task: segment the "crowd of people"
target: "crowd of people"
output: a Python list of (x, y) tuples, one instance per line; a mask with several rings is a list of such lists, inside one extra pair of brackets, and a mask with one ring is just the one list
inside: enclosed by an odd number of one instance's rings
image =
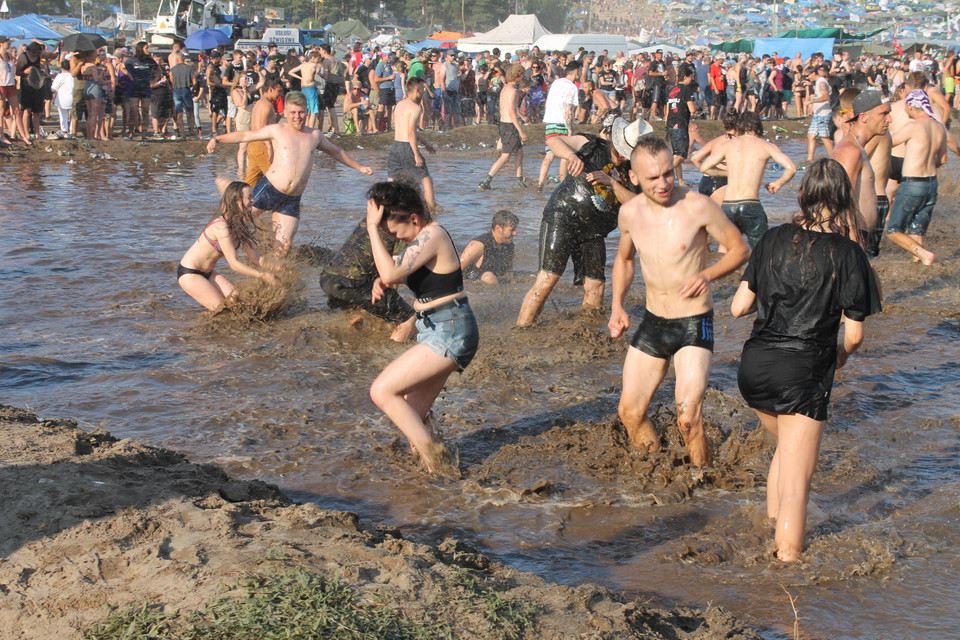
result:
[[(621, 337), (631, 325), (626, 303), (638, 259), (647, 295), (625, 360), (619, 416), (633, 447), (656, 452), (661, 442), (646, 412), (672, 361), (676, 371), (677, 424), (693, 466), (712, 462), (702, 411), (714, 343), (712, 282), (747, 265), (731, 308), (734, 316), (758, 314), (740, 362), (740, 392), (778, 443), (768, 481), (768, 515), (777, 521), (776, 548), (781, 560), (796, 561), (803, 547), (806, 502), (835, 372), (864, 340), (864, 318), (880, 311), (880, 282), (870, 263), (885, 236), (927, 266), (935, 257), (922, 243), (937, 199), (937, 171), (957, 144), (949, 132), (954, 85), (941, 80), (954, 72), (952, 55), (941, 66), (926, 65), (922, 54), (891, 84), (868, 74), (865, 86), (856, 86), (865, 66), (841, 54), (828, 63), (819, 53), (808, 60), (720, 59), (693, 52), (675, 64), (659, 51), (648, 57), (580, 51), (459, 54), (455, 51), (366, 51), (360, 46), (339, 58), (324, 45), (301, 56), (257, 51), (191, 55), (179, 48), (161, 57), (139, 42), (131, 53), (65, 52), (29, 45), (14, 64), (6, 42), (0, 42), (4, 68), (21, 88), (0, 92), (11, 109), (10, 135), (38, 135), (44, 84), (33, 69), (58, 62), (83, 104), (88, 138), (111, 136), (107, 104), (120, 88), (121, 135), (145, 135), (150, 119), (158, 136), (171, 117), (176, 135), (199, 135), (199, 97), (206, 97), (213, 124), (207, 150), (234, 143), (243, 181), (220, 181), (221, 207), (177, 265), (179, 286), (206, 308), (214, 309), (236, 289), (215, 267), (222, 255), (234, 271), (272, 283), (293, 243), (300, 223), (300, 205), (317, 149), (366, 176), (374, 173), (329, 140), (338, 131), (337, 104), (356, 132), (393, 131), (386, 177), (368, 190), (365, 216), (320, 274), (331, 307), (360, 308), (393, 324), (392, 339), (402, 343), (416, 334), (418, 344), (389, 365), (371, 386), (371, 399), (393, 420), (430, 472), (457, 476), (456, 463), (440, 437), (429, 410), (450, 374), (467, 367), (479, 348), (479, 333), (464, 280), (494, 285), (510, 277), (518, 217), (505, 209), (494, 214), (490, 229), (458, 250), (449, 232), (433, 219), (436, 188), (420, 149), (432, 150), (419, 133), (486, 121), (497, 123), (500, 153), (479, 187), (483, 192), (512, 157), (521, 183), (526, 124), (542, 118), (547, 149), (537, 186), (544, 189), (553, 159), (560, 159), (559, 178), (541, 213), (537, 276), (518, 309), (517, 326), (532, 325), (570, 262), (586, 309), (603, 307), (607, 262), (605, 238), (616, 228), (621, 235), (612, 270), (611, 337)], [(808, 166), (799, 167), (775, 143), (764, 138), (762, 115), (785, 109), (803, 85), (801, 113), (810, 110)], [(776, 193), (803, 168), (798, 211), (791, 222), (770, 230), (760, 191)], [(260, 214), (271, 214), (275, 245), (261, 256), (254, 242)], [(708, 142), (699, 137), (696, 116), (720, 118), (726, 133)], [(681, 166), (690, 162), (704, 174), (697, 189), (685, 187)], [(664, 136), (655, 135), (647, 119), (664, 118)], [(782, 169), (778, 179), (763, 184), (770, 163)], [(777, 82), (780, 67), (793, 76), (789, 89)], [(411, 305), (396, 289), (402, 282), (415, 294)], [(831, 157), (814, 160), (819, 139)], [(718, 258), (710, 263), (711, 239), (719, 245)]]

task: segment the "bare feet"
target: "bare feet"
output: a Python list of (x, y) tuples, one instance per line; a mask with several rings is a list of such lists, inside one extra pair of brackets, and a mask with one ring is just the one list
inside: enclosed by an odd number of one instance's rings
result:
[(932, 265), (935, 259), (935, 254), (932, 252), (921, 247), (918, 247), (915, 253), (915, 260), (927, 266)]

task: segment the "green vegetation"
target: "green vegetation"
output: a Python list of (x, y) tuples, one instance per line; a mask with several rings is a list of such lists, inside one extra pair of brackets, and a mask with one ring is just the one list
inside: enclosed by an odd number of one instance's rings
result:
[(531, 628), (535, 607), (505, 599), (487, 579), (485, 572), (455, 567), (442, 603), (418, 603), (415, 608), (401, 609), (398, 603), (366, 594), (335, 577), (321, 575), (282, 559), (283, 553), (270, 552), (264, 573), (242, 575), (229, 587), (228, 594), (211, 602), (198, 612), (164, 613), (160, 606), (145, 603), (114, 610), (103, 620), (84, 633), (84, 640), (125, 640), (159, 638), (178, 640), (232, 640), (240, 638), (274, 639), (389, 640), (451, 640), (457, 636), (456, 629), (468, 630), (471, 637), (516, 640)]

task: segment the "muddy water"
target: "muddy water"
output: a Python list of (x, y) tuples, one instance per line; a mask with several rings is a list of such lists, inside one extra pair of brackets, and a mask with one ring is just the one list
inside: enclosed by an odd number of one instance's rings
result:
[[(569, 584), (594, 581), (663, 603), (724, 606), (778, 638), (792, 637), (793, 615), (785, 589), (797, 599), (803, 634), (823, 638), (952, 638), (960, 626), (953, 595), (960, 586), (960, 452), (958, 383), (957, 178), (948, 171), (929, 241), (945, 263), (921, 272), (892, 247), (876, 262), (885, 286), (887, 312), (868, 321), (867, 344), (839, 376), (812, 497), (810, 547), (800, 566), (785, 568), (769, 561), (772, 530), (763, 517), (765, 470), (772, 452), (735, 389), (737, 356), (751, 323), (731, 318), (727, 309), (737, 278), (715, 283), (717, 347), (705, 413), (717, 465), (700, 471), (684, 465), (674, 428), (670, 380), (655, 398), (655, 421), (669, 446), (658, 456), (630, 453), (615, 419), (624, 344), (607, 339), (603, 314), (582, 314), (568, 273), (548, 303), (542, 325), (521, 331), (511, 328), (536, 266), (536, 239), (543, 199), (530, 190), (509, 186), (512, 171), (497, 177), (494, 192), (480, 194), (474, 190), (492, 158), (450, 155), (428, 158), (445, 212), (440, 217), (460, 246), (487, 228), (491, 214), (505, 206), (521, 216), (515, 280), (497, 289), (470, 285), (470, 295), (481, 324), (482, 351), (466, 373), (453, 377), (436, 405), (448, 439), (459, 447), (463, 481), (435, 480), (418, 473), (399, 434), (369, 401), (365, 390), (378, 371), (404, 349), (386, 340), (387, 329), (369, 317), (359, 330), (346, 325), (354, 314), (327, 310), (313, 267), (301, 256), (301, 285), (278, 317), (263, 321), (226, 315), (209, 318), (175, 285), (175, 264), (217, 206), (213, 176), (230, 168), (205, 158), (178, 165), (10, 166), (0, 178), (2, 237), (0, 243), (3, 402), (29, 407), (47, 417), (69, 416), (228, 467), (231, 473), (273, 481), (297, 498), (357, 512), (368, 525), (380, 521), (431, 540), (452, 533), (508, 564)], [(306, 196), (299, 241), (317, 248), (338, 246), (363, 214), (363, 193), (372, 180), (321, 160)], [(776, 196), (763, 196), (773, 222), (790, 218), (799, 178)], [(384, 175), (384, 160), (356, 154)], [(637, 285), (630, 300), (642, 309), (642, 287)], [(533, 175), (540, 159), (527, 159), (527, 174)], [(786, 148), (796, 158), (804, 151), (794, 142)]]

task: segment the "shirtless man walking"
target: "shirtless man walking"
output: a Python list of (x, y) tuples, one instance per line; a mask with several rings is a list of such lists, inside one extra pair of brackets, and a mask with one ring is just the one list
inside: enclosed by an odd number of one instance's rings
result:
[(419, 148), (418, 142), (430, 153), (435, 153), (435, 148), (419, 136), (417, 131), (422, 112), (422, 97), (427, 85), (424, 76), (409, 77), (406, 82), (406, 97), (397, 104), (394, 110), (395, 139), (389, 151), (387, 167), (389, 181), (419, 182), (422, 187), (426, 205), (432, 211), (436, 206), (433, 182)]
[(706, 172), (725, 161), (727, 166), (728, 179), (722, 209), (727, 216), (747, 237), (747, 241), (752, 249), (768, 228), (768, 219), (759, 199), (759, 190), (762, 183), (767, 162), (772, 160), (785, 168), (779, 179), (766, 185), (767, 191), (774, 194), (796, 174), (796, 167), (792, 160), (776, 145), (763, 139), (762, 123), (756, 112), (746, 111), (739, 116), (737, 136), (718, 145), (711, 154), (701, 165), (701, 171)]
[(489, 190), (493, 178), (498, 172), (509, 160), (511, 155), (515, 155), (517, 167), (516, 176), (521, 186), (525, 186), (523, 179), (523, 155), (522, 144), (527, 141), (528, 137), (521, 123), (518, 110), (521, 93), (518, 88), (518, 84), (524, 77), (525, 70), (521, 64), (514, 64), (509, 69), (499, 99), (500, 118), (499, 129), (500, 138), (502, 145), (502, 152), (478, 187), (481, 190)]
[[(673, 154), (665, 141), (655, 136), (643, 136), (631, 155), (630, 180), (641, 189), (641, 194), (622, 205), (619, 215), (620, 243), (613, 267), (612, 308), (608, 328), (615, 339), (627, 330), (631, 322), (624, 305), (635, 271), (635, 256), (639, 255), (646, 291), (646, 309), (626, 356), (623, 372), (623, 386), (618, 412), (633, 447), (659, 451), (661, 442), (646, 413), (673, 357), (677, 380), (675, 393), (679, 430), (687, 446), (691, 464), (699, 466), (711, 464), (711, 451), (703, 428), (702, 405), (709, 374), (713, 345), (713, 305), (709, 282), (730, 273), (746, 262), (751, 253), (738, 230), (709, 197), (675, 186)], [(718, 262), (706, 267), (710, 236), (729, 249)]]
[(300, 199), (312, 171), (314, 150), (318, 148), (341, 163), (366, 175), (372, 175), (371, 167), (361, 165), (342, 149), (332, 144), (319, 130), (306, 127), (306, 99), (301, 92), (289, 92), (285, 100), (285, 112), (286, 122), (267, 126), (259, 130), (237, 131), (221, 136), (212, 136), (207, 146), (207, 153), (213, 153), (218, 142), (231, 143), (270, 141), (273, 152), (273, 163), (254, 189), (253, 207), (262, 212), (271, 211), (276, 243), (275, 252), (283, 257), (290, 249), (300, 222)]
[[(276, 79), (267, 78), (260, 90), (260, 97), (252, 109), (250, 129), (255, 131), (278, 122), (274, 103), (280, 95), (280, 84)], [(270, 143), (266, 141), (257, 141), (247, 144), (247, 172), (244, 180), (253, 190), (271, 166), (273, 155)]]
[(886, 230), (887, 235), (892, 241), (912, 254), (916, 260), (930, 266), (935, 260), (935, 254), (923, 247), (923, 238), (929, 225), (937, 197), (938, 184), (937, 169), (946, 162), (947, 146), (947, 133), (945, 127), (937, 120), (928, 96), (922, 89), (916, 89), (908, 93), (904, 101), (904, 109), (911, 122), (893, 133), (893, 146), (904, 145), (903, 174), (900, 180), (900, 187), (893, 202)]
[[(853, 197), (857, 200), (864, 223), (864, 228), (872, 242), (872, 232), (877, 227), (878, 217), (877, 197), (875, 188), (876, 176), (865, 147), (875, 136), (886, 135), (890, 122), (890, 106), (879, 90), (862, 91), (853, 99), (851, 125), (849, 132), (842, 138), (833, 151), (832, 158), (838, 161), (845, 169), (853, 187)], [(861, 238), (852, 237), (855, 242)]]

